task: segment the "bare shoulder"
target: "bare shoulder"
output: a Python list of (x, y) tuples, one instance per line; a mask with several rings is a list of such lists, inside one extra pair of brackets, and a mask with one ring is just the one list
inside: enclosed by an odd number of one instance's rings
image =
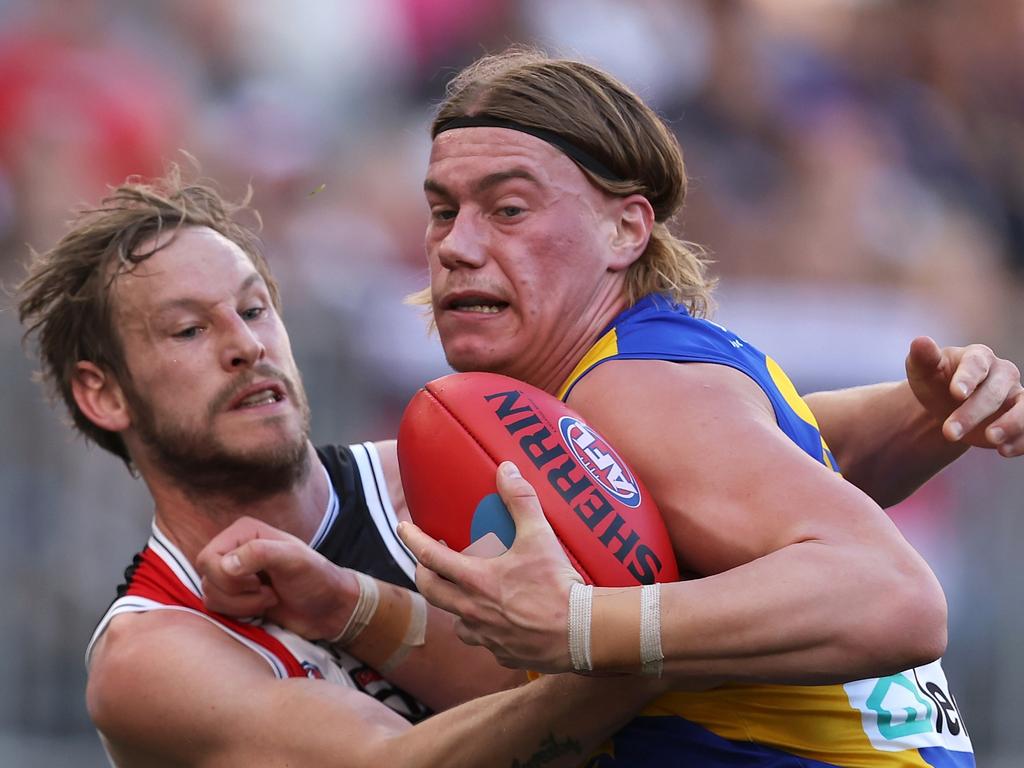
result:
[(278, 679), (260, 656), (201, 616), (180, 611), (162, 610), (115, 618), (94, 652), (87, 692), (88, 709), (118, 766), (181, 766), (318, 765), (332, 761), (340, 767), (369, 764), (362, 752), (409, 727), (404, 720), (369, 696), (346, 686), (305, 678)]
[[(175, 610), (158, 610), (115, 617), (96, 645), (91, 660), (86, 696), (89, 715), (122, 765), (175, 764), (177, 760), (215, 752), (216, 733), (203, 724), (203, 689), (231, 680), (239, 684), (275, 680), (271, 668), (254, 653), (197, 614)], [(187, 740), (180, 738), (185, 733), (190, 734)]]
[(410, 520), (402, 485), (397, 453), (397, 441), (392, 439), (375, 442), (374, 445), (379, 455), (381, 466), (383, 470), (392, 506), (399, 520)]

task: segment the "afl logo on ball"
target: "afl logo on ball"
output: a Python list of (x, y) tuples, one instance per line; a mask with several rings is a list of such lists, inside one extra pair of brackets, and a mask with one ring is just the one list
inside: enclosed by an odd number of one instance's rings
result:
[(637, 508), (641, 502), (641, 497), (637, 483), (622, 461), (605, 441), (583, 422), (571, 416), (564, 416), (559, 419), (559, 429), (565, 443), (581, 465), (601, 486), (629, 508)]

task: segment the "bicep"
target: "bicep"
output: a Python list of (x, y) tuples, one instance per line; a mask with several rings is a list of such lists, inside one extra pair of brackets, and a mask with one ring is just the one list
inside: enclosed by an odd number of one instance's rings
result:
[(661, 509), (682, 565), (703, 576), (718, 573), (793, 544), (809, 541), (857, 540), (869, 527), (876, 538), (894, 534), (891, 524), (868, 498), (798, 448), (777, 426), (767, 397), (753, 381), (734, 369), (719, 365), (670, 363), (659, 361), (630, 361), (603, 364), (578, 385), (572, 404), (609, 440), (644, 481)]
[(169, 615), (146, 614), (119, 618), (120, 626), (112, 626), (90, 673), (89, 692), (90, 713), (115, 754), (127, 765), (185, 764), (211, 766), (239, 766), (261, 764), (306, 764), (359, 765), (362, 761), (357, 750), (398, 733), (409, 726), (399, 716), (358, 691), (324, 681), (301, 678), (279, 680), (259, 656), (200, 617), (187, 614)]

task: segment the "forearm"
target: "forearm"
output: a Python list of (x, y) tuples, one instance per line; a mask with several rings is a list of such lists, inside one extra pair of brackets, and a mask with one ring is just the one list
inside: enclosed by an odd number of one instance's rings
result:
[(633, 678), (585, 678), (573, 675), (544, 676), (515, 690), (486, 697), (436, 716), (380, 746), (381, 764), (431, 768), (458, 768), (541, 765), (552, 768), (580, 765), (589, 753), (611, 734), (625, 724), (651, 698), (665, 688), (665, 684)]
[[(526, 681), (525, 672), (501, 667), (485, 648), (466, 646), (455, 634), (453, 625), (455, 617), (439, 608), (428, 606), (426, 634), (426, 642), (421, 646), (412, 648), (406, 658), (385, 673), (388, 680), (416, 697), (436, 711), (440, 711), (487, 694), (514, 687)], [(379, 634), (371, 625), (364, 634), (345, 650), (365, 663), (376, 668), (382, 666), (385, 660)]]
[(818, 422), (822, 436), (832, 451), (845, 478), (863, 491), (883, 507), (891, 506), (905, 498), (936, 473), (963, 454), (967, 445), (946, 441), (941, 430), (942, 424), (927, 412), (912, 393), (909, 384), (905, 382), (887, 383), (810, 394), (804, 397)]
[(501, 667), (485, 649), (467, 646), (459, 640), (454, 631), (454, 616), (440, 609), (427, 604), (422, 642), (409, 645), (407, 633), (415, 618), (410, 604), (423, 598), (391, 583), (376, 581), (378, 592), (378, 607), (366, 626), (355, 638), (343, 645), (342, 649), (379, 671), (390, 681), (418, 698), (434, 710), (443, 710), (474, 698), (518, 685), (526, 680), (523, 673)]
[[(664, 682), (629, 678), (590, 680), (572, 675), (547, 678), (455, 707), (414, 726), (369, 695), (347, 685), (303, 677), (277, 679), (262, 658), (204, 619), (178, 610), (118, 617), (119, 630), (105, 636), (90, 667), (89, 712), (121, 766), (194, 766), (217, 768), (275, 765), (374, 768), (393, 766), (400, 768), (488, 768), (513, 765), (576, 766), (603, 739), (623, 724), (650, 698), (665, 690)], [(139, 672), (144, 669), (148, 695), (139, 696)]]
[[(945, 648), (945, 604), (938, 584), (922, 561), (905, 560), (897, 567), (886, 553), (809, 541), (791, 546), (715, 576), (661, 585), (661, 637), (665, 673), (695, 681), (720, 679), (737, 682), (825, 684), (890, 674), (936, 659)], [(594, 670), (638, 671), (639, 667), (639, 590), (595, 589), (592, 632)]]

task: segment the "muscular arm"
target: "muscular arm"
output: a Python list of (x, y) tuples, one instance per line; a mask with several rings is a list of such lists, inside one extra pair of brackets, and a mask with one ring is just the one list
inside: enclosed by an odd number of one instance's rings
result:
[(783, 682), (827, 682), (891, 673), (938, 657), (945, 645), (945, 602), (933, 575), (884, 514), (870, 499), (798, 449), (777, 427), (771, 407), (761, 390), (743, 374), (725, 366), (634, 361), (606, 363), (578, 384), (572, 403), (617, 449), (645, 481), (664, 515), (680, 563), (707, 577), (663, 587), (663, 644), (670, 670)]
[(560, 758), (544, 765), (575, 765), (601, 739), (624, 722), (652, 692), (624, 682), (547, 678), (452, 709), (413, 727), (371, 697), (354, 690), (320, 680), (300, 679), (277, 680), (259, 657), (198, 616), (164, 611), (116, 618), (94, 654), (87, 694), (89, 712), (119, 765), (155, 767), (188, 765), (217, 767), (267, 765), (360, 767), (407, 766), (472, 768), (527, 763), (537, 752), (556, 752)]
[(942, 422), (926, 410), (914, 396), (906, 381), (809, 394), (804, 398), (818, 422), (823, 437), (830, 447), (845, 478), (885, 508), (900, 502), (940, 470), (961, 456), (970, 447), (967, 443), (950, 441), (942, 433)]
[(1018, 368), (1011, 362), (997, 357), (989, 348), (982, 345), (940, 348), (931, 338), (919, 337), (913, 341), (906, 361), (907, 381), (812, 394), (805, 397), (846, 478), (885, 508), (900, 501), (971, 446), (995, 449), (1004, 457), (1024, 455), (1024, 396)]
[[(360, 588), (354, 571), (335, 565), (297, 538), (252, 518), (241, 518), (216, 536), (197, 556), (196, 568), (202, 576), (205, 603), (214, 611), (235, 616), (262, 616), (314, 642), (337, 637), (354, 611)], [(515, 686), (524, 680), (523, 673), (500, 667), (484, 649), (465, 646), (454, 633), (452, 614), (428, 605), (424, 643), (411, 647), (404, 659), (385, 670), (387, 679), (438, 711), (482, 695)], [(399, 647), (410, 620), (410, 593), (402, 587), (378, 580), (379, 606), (363, 632), (342, 648), (372, 667), (381, 670)]]
[[(575, 387), (571, 404), (602, 433), (645, 482), (665, 518), (680, 564), (704, 577), (661, 586), (661, 631), (666, 670), (682, 677), (782, 683), (827, 683), (890, 674), (934, 659), (944, 651), (946, 614), (943, 595), (931, 572), (879, 508), (859, 490), (802, 452), (778, 429), (768, 401), (753, 381), (725, 366), (618, 360), (600, 366)], [(491, 561), (464, 557), (403, 531), (422, 561), (446, 578), (421, 569), (417, 580), (423, 593), (464, 618), (464, 638), (501, 650), (503, 661), (533, 663), (537, 669), (569, 669), (565, 626), (570, 579), (551, 562), (566, 561), (556, 544), (531, 545), (535, 526), (517, 522), (517, 537), (511, 551)], [(638, 668), (639, 589), (598, 589), (594, 596), (593, 651), (595, 669)], [(518, 550), (521, 530), (530, 530), (529, 551)], [(516, 595), (529, 594), (529, 606), (511, 605)], [(510, 588), (514, 574), (535, 582)]]

